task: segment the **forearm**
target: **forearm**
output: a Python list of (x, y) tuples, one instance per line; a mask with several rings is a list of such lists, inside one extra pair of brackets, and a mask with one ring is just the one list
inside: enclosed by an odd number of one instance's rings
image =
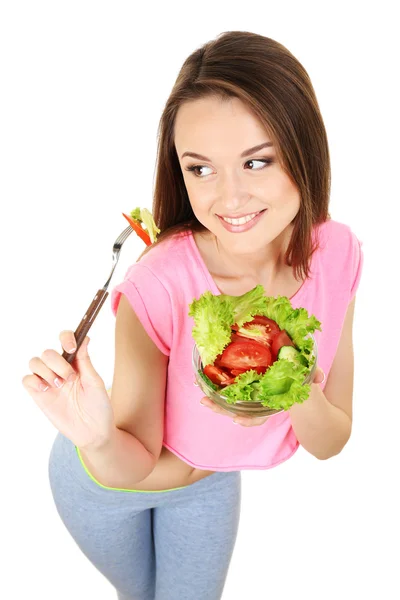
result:
[(309, 452), (319, 459), (327, 459), (339, 453), (343, 448), (349, 439), (351, 432), (351, 419), (344, 411), (335, 406), (327, 400), (319, 385), (315, 384), (311, 384), (312, 390), (309, 397), (304, 403), (293, 405), (289, 410), (293, 429), (300, 444)]
[(141, 442), (128, 432), (115, 427), (113, 433), (107, 441), (99, 447), (95, 448), (79, 448), (80, 453), (87, 468), (94, 478), (100, 482), (103, 486), (126, 489), (134, 489), (135, 485), (149, 475), (154, 468), (156, 461), (153, 455), (148, 452)]

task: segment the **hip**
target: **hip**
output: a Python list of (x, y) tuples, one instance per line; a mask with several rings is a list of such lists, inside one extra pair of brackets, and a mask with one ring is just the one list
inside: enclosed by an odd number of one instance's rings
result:
[(71, 441), (59, 433), (56, 437), (50, 454), (49, 467), (50, 484), (52, 488), (63, 488), (65, 493), (69, 493), (69, 489), (76, 488), (93, 496), (96, 502), (99, 494), (104, 498), (124, 497), (133, 496), (132, 492), (137, 492), (136, 496), (157, 496), (176, 495), (178, 489), (182, 491), (194, 489), (199, 492), (217, 484), (222, 488), (232, 486), (240, 487), (240, 471), (221, 472), (217, 471), (205, 471), (193, 468), (167, 449), (163, 447), (159, 460), (151, 474), (139, 483), (135, 485), (135, 489), (121, 489), (104, 486), (93, 477), (80, 457), (79, 452)]
[(216, 471), (193, 468), (168, 449), (163, 446), (160, 456), (152, 472), (143, 480), (135, 485), (135, 489), (139, 490), (156, 491), (161, 491), (188, 486), (205, 478), (215, 473)]

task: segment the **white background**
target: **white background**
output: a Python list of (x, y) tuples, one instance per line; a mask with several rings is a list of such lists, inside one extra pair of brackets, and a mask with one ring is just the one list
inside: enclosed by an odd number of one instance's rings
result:
[[(394, 2), (231, 2), (169, 2), (163, 3), (67, 1), (27, 2), (11, 0), (0, 3), (0, 33), (1, 303), (1, 381), (2, 385), (1, 452), (1, 542), (3, 554), (0, 596), (9, 599), (114, 599), (114, 590), (86, 559), (61, 523), (52, 500), (47, 475), (48, 454), (56, 432), (21, 385), (30, 359), (49, 347), (61, 351), (58, 336), (62, 329), (75, 329), (97, 290), (105, 283), (111, 269), (111, 246), (126, 224), (121, 214), (138, 205), (151, 208), (158, 120), (183, 61), (196, 48), (225, 30), (247, 30), (271, 37), (284, 44), (304, 65), (314, 84), (328, 133), (332, 162), (333, 183), (330, 210), (333, 218), (348, 224), (364, 243), (365, 266), (356, 304), (354, 335), (355, 360), (354, 427), (350, 442), (339, 456), (320, 463), (301, 448), (289, 462), (269, 471), (244, 472), (241, 526), (222, 600), (240, 598), (285, 600), (292, 597), (301, 600), (372, 598), (399, 599), (398, 575), (399, 495), (395, 488), (398, 471), (399, 390), (398, 385), (399, 330), (397, 285), (398, 264), (398, 115), (399, 97), (395, 95), (399, 58)], [(89, 351), (96, 369), (108, 383), (112, 381), (114, 353), (114, 320), (108, 299), (90, 332)], [(111, 285), (117, 285), (144, 247), (133, 234), (125, 245)]]

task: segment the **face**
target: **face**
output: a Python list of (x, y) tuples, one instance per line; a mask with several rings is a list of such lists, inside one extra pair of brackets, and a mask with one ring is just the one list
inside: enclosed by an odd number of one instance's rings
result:
[(234, 98), (225, 101), (209, 97), (185, 103), (178, 110), (175, 127), (175, 144), (191, 206), (196, 217), (206, 228), (216, 236), (223, 247), (236, 254), (250, 254), (259, 251), (275, 240), (283, 238), (300, 207), (300, 197), (297, 189), (279, 164), (277, 154), (265, 129), (261, 123), (240, 99)]

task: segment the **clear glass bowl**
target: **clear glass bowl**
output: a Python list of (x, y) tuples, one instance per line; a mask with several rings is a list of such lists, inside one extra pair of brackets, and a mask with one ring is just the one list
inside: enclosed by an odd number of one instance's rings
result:
[[(209, 386), (199, 374), (198, 371), (204, 369), (201, 360), (196, 344), (194, 345), (192, 355), (192, 362), (195, 378), (195, 384), (199, 386), (205, 395), (214, 401), (220, 407), (232, 413), (239, 415), (258, 417), (274, 415), (283, 412), (283, 409), (271, 409), (266, 406), (263, 406), (260, 402), (238, 401), (233, 404), (227, 402), (223, 394), (218, 392)], [(309, 373), (305, 379), (303, 385), (308, 384), (313, 378), (317, 364), (318, 355), (317, 352), (317, 345), (314, 337), (311, 333), (307, 335), (313, 340), (313, 347), (312, 354), (315, 358), (314, 362)]]

